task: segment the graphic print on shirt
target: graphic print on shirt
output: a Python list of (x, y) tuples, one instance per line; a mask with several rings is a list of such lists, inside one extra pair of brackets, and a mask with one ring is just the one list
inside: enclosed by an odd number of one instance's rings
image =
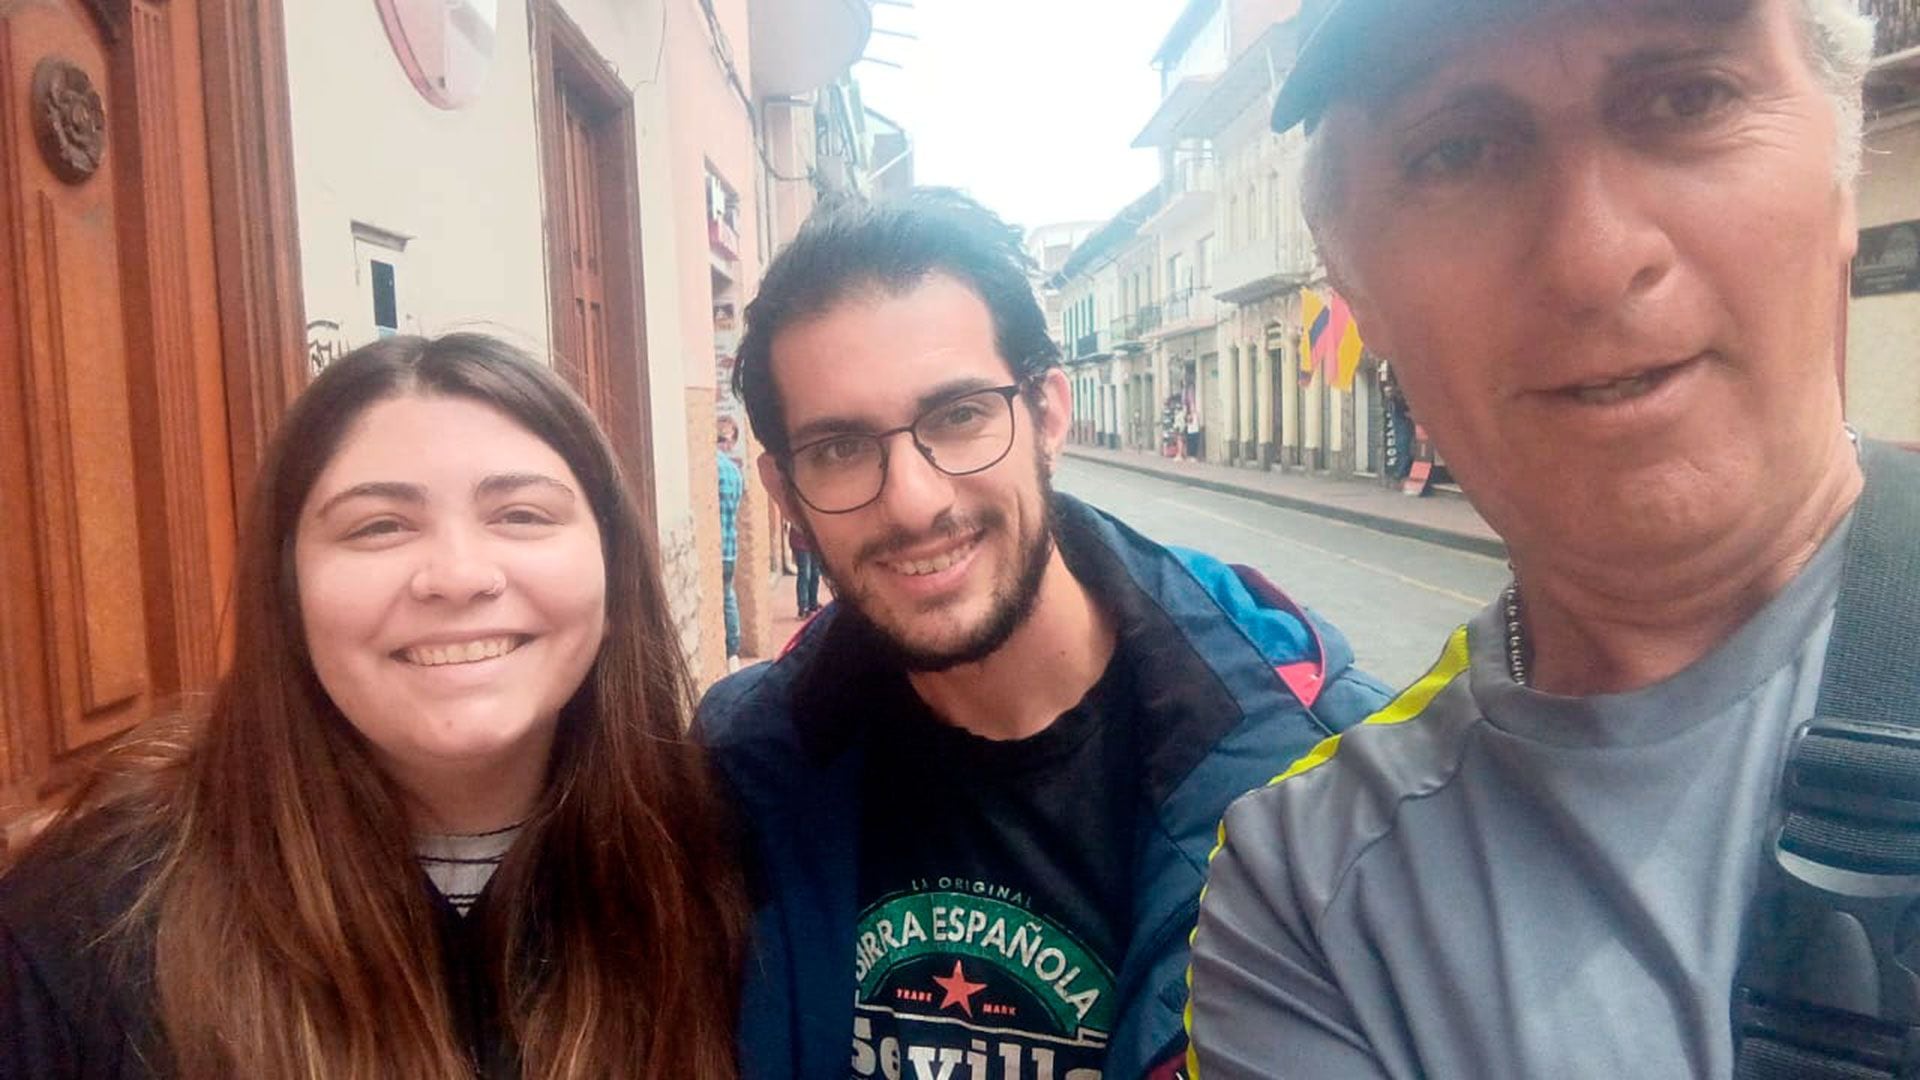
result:
[(857, 925), (855, 974), (857, 986), (851, 1076), (871, 1080), (1099, 1080), (1116, 1009), (1113, 974), (1099, 957), (1058, 924), (1032, 911), (1026, 893), (985, 882), (944, 877), (918, 880), (866, 908)]

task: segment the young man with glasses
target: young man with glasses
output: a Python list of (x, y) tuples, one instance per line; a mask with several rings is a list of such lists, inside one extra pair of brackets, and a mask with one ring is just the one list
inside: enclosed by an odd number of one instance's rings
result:
[(780, 659), (725, 680), (702, 703), (701, 728), (742, 811), (760, 893), (756, 943), (743, 1000), (742, 1063), (747, 1077), (1129, 1078), (1170, 1072), (1179, 1060), (1187, 941), (1217, 820), (1227, 804), (1383, 701), (1383, 688), (1351, 668), (1347, 643), (1264, 583), (1202, 556), (1165, 550), (1097, 510), (1051, 490), (1050, 477), (1071, 416), (1068, 386), (1030, 286), (1018, 231), (955, 192), (919, 191), (900, 201), (824, 208), (772, 264), (747, 315), (735, 382), (762, 445), (761, 478), (816, 549), (837, 597)]

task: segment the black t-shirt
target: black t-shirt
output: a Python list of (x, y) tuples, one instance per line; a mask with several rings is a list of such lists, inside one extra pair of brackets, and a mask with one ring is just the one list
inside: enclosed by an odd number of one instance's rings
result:
[(1135, 826), (1140, 804), (1132, 683), (1125, 665), (1116, 660), (1077, 706), (1035, 736), (1013, 741), (987, 740), (944, 723), (916, 696), (904, 676), (881, 680), (869, 721), (870, 743), (862, 783), (860, 916), (856, 940), (856, 1006), (851, 1075), (980, 1080), (1098, 1080), (1117, 1009), (1115, 979), (1128, 943)]

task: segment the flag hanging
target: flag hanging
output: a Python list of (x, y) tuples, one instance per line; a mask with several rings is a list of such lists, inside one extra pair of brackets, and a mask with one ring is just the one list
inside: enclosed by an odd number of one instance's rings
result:
[(1304, 330), (1299, 352), (1298, 377), (1300, 385), (1305, 386), (1311, 384), (1316, 358), (1320, 349), (1320, 341), (1330, 327), (1332, 312), (1320, 296), (1314, 289), (1302, 289), (1301, 294), (1301, 317)]
[(1338, 390), (1352, 392), (1355, 377), (1362, 359), (1365, 347), (1350, 308), (1342, 297), (1334, 294), (1331, 306), (1339, 313), (1334, 321), (1339, 325), (1339, 336), (1331, 347), (1334, 357), (1334, 385)]

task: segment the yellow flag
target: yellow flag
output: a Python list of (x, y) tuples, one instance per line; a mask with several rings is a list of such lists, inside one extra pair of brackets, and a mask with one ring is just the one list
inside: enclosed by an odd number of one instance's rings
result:
[(1302, 289), (1300, 294), (1302, 335), (1299, 352), (1299, 382), (1304, 385), (1310, 382), (1314, 366), (1315, 324), (1329, 315), (1326, 303), (1314, 289)]
[(1349, 313), (1344, 330), (1337, 347), (1336, 387), (1342, 391), (1351, 392), (1356, 374), (1363, 357), (1364, 347), (1357, 325)]

